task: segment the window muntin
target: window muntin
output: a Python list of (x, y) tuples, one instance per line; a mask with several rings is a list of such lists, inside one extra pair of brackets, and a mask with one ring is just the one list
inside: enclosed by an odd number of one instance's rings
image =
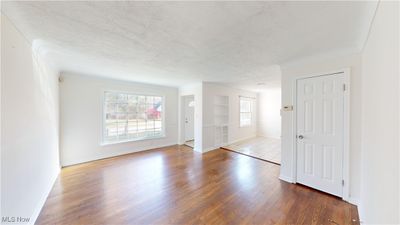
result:
[(163, 115), (163, 97), (159, 96), (141, 95), (126, 93), (114, 92), (106, 91), (104, 94), (104, 115), (103, 138), (103, 143), (106, 144), (124, 142), (164, 136)]
[(252, 120), (252, 98), (240, 97), (240, 127), (251, 126)]

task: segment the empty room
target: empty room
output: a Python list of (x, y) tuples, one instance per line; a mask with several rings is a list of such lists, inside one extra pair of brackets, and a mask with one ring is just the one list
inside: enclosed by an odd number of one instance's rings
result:
[(147, 224), (400, 224), (400, 85), (400, 3), (396, 1), (1, 1), (1, 75), (0, 92), (1, 196), (1, 224)]

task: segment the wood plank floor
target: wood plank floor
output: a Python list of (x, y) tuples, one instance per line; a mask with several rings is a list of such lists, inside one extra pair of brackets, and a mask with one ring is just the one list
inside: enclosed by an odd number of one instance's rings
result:
[(357, 208), (337, 198), (300, 185), (289, 184), (278, 179), (279, 166), (232, 152), (220, 149), (203, 154), (194, 152), (188, 146), (172, 146), (163, 148), (106, 159), (64, 168), (57, 180), (37, 220), (37, 224), (336, 224), (353, 224), (352, 219), (358, 221)]

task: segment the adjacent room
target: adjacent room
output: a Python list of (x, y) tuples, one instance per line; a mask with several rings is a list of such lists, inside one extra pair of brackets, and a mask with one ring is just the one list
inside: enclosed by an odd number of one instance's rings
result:
[(269, 73), (271, 77), (268, 82), (257, 83), (255, 87), (252, 90), (258, 93), (256, 99), (244, 97), (240, 97), (239, 108), (240, 115), (239, 126), (241, 127), (251, 126), (254, 122), (257, 127), (257, 135), (252, 137), (239, 140), (230, 143), (222, 148), (224, 149), (232, 151), (272, 163), (280, 165), (281, 161), (281, 86), (280, 88), (281, 82), (280, 80), (281, 74), (279, 67), (275, 67), (274, 73)]
[(399, 2), (394, 1), (74, 1), (1, 1), (1, 136), (1, 224), (356, 224), (400, 224), (400, 128), (400, 44)]

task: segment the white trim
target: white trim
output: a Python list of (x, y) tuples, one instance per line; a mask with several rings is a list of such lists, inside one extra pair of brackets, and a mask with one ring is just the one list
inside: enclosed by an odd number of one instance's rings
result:
[(202, 150), (195, 147), (193, 147), (193, 151), (200, 153), (204, 152)]
[(134, 142), (147, 140), (162, 139), (168, 137), (164, 134), (160, 134), (162, 135), (154, 136), (150, 136), (139, 138), (132, 139), (119, 141), (113, 142), (108, 142), (100, 143), (100, 146), (104, 146), (115, 145), (129, 143)]
[(51, 191), (56, 181), (61, 170), (61, 168), (60, 167), (57, 171), (50, 180), (50, 181), (47, 188), (43, 191), (45, 192), (40, 197), (40, 199), (33, 212), (31, 216), (28, 224), (34, 225), (45, 203), (47, 199), (47, 198)]
[(364, 222), (363, 222), (365, 217), (365, 213), (364, 213), (365, 211), (363, 205), (361, 203), (361, 201), (357, 207), (358, 214), (359, 216), (359, 220), (360, 224), (364, 224)]
[[(254, 98), (242, 96), (239, 95), (239, 128), (244, 128), (253, 127), (255, 122), (253, 119), (253, 114), (256, 112), (253, 112), (254, 105), (256, 104), (256, 98)], [(250, 103), (250, 112), (241, 112), (241, 103), (242, 99), (247, 99)], [(242, 125), (241, 116), (242, 113), (250, 113), (250, 124), (248, 124)]]
[(344, 125), (343, 130), (344, 128), (343, 145), (343, 177), (344, 183), (342, 195), (342, 199), (349, 202), (350, 196), (350, 141), (350, 119), (351, 101), (350, 94), (351, 90), (350, 75), (350, 68), (345, 68), (347, 69), (343, 69), (344, 77), (345, 90), (344, 91)]
[(115, 153), (98, 156), (92, 157), (94, 156), (90, 156), (84, 159), (77, 160), (73, 160), (68, 162), (64, 162), (62, 165), (62, 167), (72, 166), (75, 165), (88, 162), (114, 157), (119, 156), (130, 154), (138, 152), (147, 151), (156, 149), (166, 147), (177, 145), (177, 142), (176, 142), (165, 143), (167, 144), (154, 145), (150, 147), (152, 148), (146, 148), (146, 147), (132, 151), (117, 152)]
[[(196, 98), (195, 94), (189, 94), (187, 95), (179, 95), (178, 104), (178, 128), (178, 142), (181, 146), (182, 145), (186, 142), (185, 137), (185, 131), (186, 133), (185, 124), (185, 104), (184, 104), (186, 96), (187, 97), (193, 97), (193, 98), (196, 103)], [(194, 119), (194, 136), (195, 138), (196, 128), (195, 117)], [(196, 110), (198, 110), (196, 106), (194, 106), (194, 118), (196, 115)], [(192, 149), (196, 152), (195, 148)], [(198, 152), (202, 152), (200, 151), (198, 151)]]
[(344, 185), (342, 188), (342, 199), (345, 201), (350, 201), (350, 191), (349, 186), (350, 178), (349, 174), (350, 174), (349, 168), (350, 160), (350, 111), (350, 92), (351, 88), (350, 83), (350, 68), (346, 68), (338, 70), (329, 72), (312, 74), (299, 76), (294, 79), (293, 84), (294, 90), (292, 94), (293, 100), (293, 105), (292, 134), (293, 153), (292, 154), (292, 179), (282, 178), (282, 180), (292, 180), (293, 183), (297, 183), (297, 137), (296, 139), (297, 131), (297, 81), (301, 79), (323, 76), (325, 75), (344, 74), (344, 82), (346, 89), (344, 92), (344, 128), (343, 136), (344, 134), (343, 145), (343, 171), (342, 178), (344, 181)]
[[(129, 91), (121, 90), (103, 89), (105, 88), (101, 89), (102, 92), (100, 96), (101, 100), (101, 133), (99, 142), (99, 146), (104, 146), (117, 144), (121, 144), (129, 142), (133, 142), (152, 139), (156, 139), (165, 138), (166, 136), (165, 108), (166, 104), (166, 97), (165, 95), (149, 93), (141, 93)], [(161, 117), (161, 134), (157, 136), (148, 136), (140, 138), (130, 139), (118, 141), (110, 142), (105, 142), (104, 140), (105, 136), (105, 132), (104, 132), (106, 120), (105, 105), (106, 104), (105, 99), (105, 92), (118, 93), (132, 95), (150, 97), (161, 97), (162, 99), (162, 103), (161, 108), (162, 106)]]
[(348, 201), (346, 201), (354, 205), (358, 206), (360, 202), (361, 201), (357, 198), (355, 198), (349, 197)]
[(221, 147), (210, 147), (203, 149), (202, 152), (203, 153), (209, 152), (210, 151), (219, 149)]
[(279, 179), (289, 183), (295, 183), (292, 178), (284, 175), (280, 174)]
[[(293, 94), (292, 92), (293, 101), (292, 128), (292, 150), (293, 148), (292, 157), (292, 181), (293, 183), (297, 183), (297, 81), (298, 79), (295, 79), (293, 83)], [(303, 76), (299, 79), (304, 78), (306, 78)]]

